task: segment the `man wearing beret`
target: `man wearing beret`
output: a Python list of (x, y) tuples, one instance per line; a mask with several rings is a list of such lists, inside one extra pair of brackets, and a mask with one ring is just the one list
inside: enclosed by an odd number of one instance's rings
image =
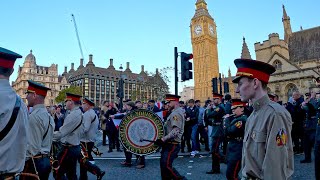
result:
[(58, 155), (58, 160), (60, 163), (60, 168), (56, 172), (55, 179), (63, 179), (66, 173), (67, 179), (77, 179), (76, 168), (77, 161), (80, 155), (80, 137), (83, 130), (82, 125), (83, 120), (82, 119), (82, 112), (79, 107), (81, 103), (81, 97), (82, 96), (70, 93), (66, 93), (66, 109), (70, 111), (66, 117), (63, 126), (60, 127), (59, 131), (55, 131), (53, 137), (53, 141), (61, 141), (63, 145), (63, 149)]
[(246, 102), (250, 99), (252, 101), (254, 110), (247, 120), (243, 142), (244, 146), (242, 154), (242, 179), (256, 179), (273, 180), (278, 179), (285, 180), (290, 179), (294, 171), (293, 149), (291, 136), (292, 122), (289, 112), (282, 106), (277, 103), (270, 101), (267, 92), (267, 83), (268, 85), (270, 75), (276, 71), (274, 67), (266, 63), (257, 60), (237, 59), (234, 62), (237, 68), (236, 78), (232, 81), (238, 84), (236, 92), (240, 94), (241, 101)]
[(81, 146), (83, 153), (85, 153), (86, 157), (84, 157), (80, 158), (80, 180), (84, 180), (88, 179), (87, 172), (87, 170), (92, 173), (96, 175), (98, 180), (101, 180), (105, 173), (105, 172), (100, 169), (99, 167), (94, 164), (94, 161), (92, 155), (92, 150), (94, 146), (95, 139), (97, 130), (98, 130), (99, 120), (97, 115), (93, 109), (95, 103), (88, 99), (89, 98), (84, 98), (83, 100), (82, 107), (85, 113), (83, 115), (83, 134), (81, 138)]
[(180, 148), (181, 138), (184, 130), (184, 126), (185, 122), (184, 113), (179, 105), (179, 100), (180, 96), (168, 94), (166, 96), (166, 101), (169, 101), (169, 106), (172, 111), (164, 125), (165, 136), (155, 142), (155, 145), (162, 146), (161, 157), (160, 162), (161, 176), (163, 180), (172, 179), (185, 179), (185, 177), (180, 175), (178, 171), (172, 166), (174, 160), (178, 155)]
[[(30, 173), (34, 174), (38, 173), (40, 179), (48, 179), (51, 169), (49, 155), (51, 148), (54, 128), (55, 126), (54, 120), (51, 116), (47, 111), (44, 105), (44, 101), (48, 90), (52, 90), (40, 84), (30, 80), (27, 81), (29, 85), (26, 93), (27, 93), (28, 106), (34, 108), (29, 116), (29, 126), (31, 130), (28, 134), (28, 138), (27, 143), (28, 144), (27, 155), (26, 161), (23, 173)], [(20, 179), (28, 179), (24, 177)]]
[(9, 50), (0, 47), (0, 102), (1, 106), (0, 111), (1, 118), (0, 123), (0, 179), (11, 178), (17, 173), (22, 172), (25, 162), (27, 146), (28, 120), (28, 111), (26, 106), (10, 85), (9, 80), (10, 75), (13, 73), (13, 67), (15, 62), (17, 58), (21, 58), (22, 56)]

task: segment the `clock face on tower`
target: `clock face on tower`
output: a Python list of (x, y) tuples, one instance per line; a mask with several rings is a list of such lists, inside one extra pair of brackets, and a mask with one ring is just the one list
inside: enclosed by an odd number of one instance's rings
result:
[(209, 25), (209, 31), (211, 35), (214, 35), (214, 27), (211, 25)]
[(201, 34), (202, 30), (202, 27), (200, 25), (196, 25), (194, 28), (194, 32), (196, 36), (197, 35)]

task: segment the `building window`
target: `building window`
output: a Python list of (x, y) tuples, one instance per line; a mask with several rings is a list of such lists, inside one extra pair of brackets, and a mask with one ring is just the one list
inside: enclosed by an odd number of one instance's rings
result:
[(92, 80), (91, 78), (91, 85), (96, 85), (93, 83), (95, 83), (93, 78)]
[(101, 85), (104, 86), (105, 82), (104, 80), (101, 80)]
[(100, 86), (98, 85), (97, 84), (96, 89), (97, 92), (100, 91)]
[(282, 68), (282, 64), (279, 60), (275, 60), (273, 64), (273, 66), (274, 66), (276, 70), (280, 70), (281, 72)]
[(100, 80), (98, 78), (96, 81), (96, 85), (100, 85)]

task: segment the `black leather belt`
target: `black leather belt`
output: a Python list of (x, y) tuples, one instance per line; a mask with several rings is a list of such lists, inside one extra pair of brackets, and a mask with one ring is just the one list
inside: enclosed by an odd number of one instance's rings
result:
[(175, 141), (170, 141), (166, 143), (171, 144), (175, 144), (173, 145), (181, 144), (179, 142)]
[(46, 157), (49, 157), (49, 155), (47, 154), (39, 154), (32, 157), (35, 159), (44, 158)]
[(243, 137), (237, 137), (233, 138), (229, 138), (229, 140), (233, 140), (238, 141), (240, 142), (243, 141)]

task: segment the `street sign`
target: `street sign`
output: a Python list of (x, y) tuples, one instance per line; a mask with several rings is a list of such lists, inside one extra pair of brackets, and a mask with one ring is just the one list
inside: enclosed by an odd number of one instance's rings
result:
[(139, 109), (131, 112), (126, 115), (122, 120), (119, 126), (119, 134), (120, 140), (123, 146), (130, 152), (137, 155), (146, 155), (154, 153), (159, 147), (153, 144), (153, 142), (160, 138), (162, 138), (164, 134), (164, 130), (161, 118), (154, 113), (148, 110), (143, 109)]

